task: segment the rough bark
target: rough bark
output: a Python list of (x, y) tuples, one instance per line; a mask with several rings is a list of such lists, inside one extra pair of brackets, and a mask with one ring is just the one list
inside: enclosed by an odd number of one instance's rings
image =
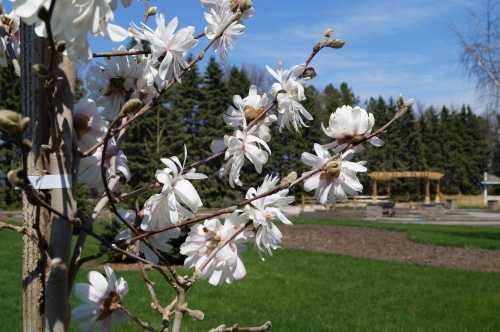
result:
[[(28, 158), (27, 167), (29, 175), (43, 175), (47, 166), (39, 148), (41, 144), (48, 144), (48, 129), (46, 101), (46, 95), (42, 93), (40, 84), (32, 69), (33, 64), (43, 62), (46, 57), (46, 46), (41, 39), (36, 37), (33, 28), (23, 24), (21, 28), (21, 54), (22, 74), (21, 78), (22, 110), (23, 115), (31, 118), (31, 124), (25, 135), (33, 140), (33, 149)], [(23, 205), (24, 225), (26, 229), (26, 234), (23, 238), (23, 263), (22, 267), (23, 287), (23, 332), (41, 331), (43, 327), (43, 301), (45, 273), (45, 259), (40, 248), (40, 241), (34, 241), (38, 239), (44, 241), (48, 232), (49, 215), (46, 210), (32, 205), (28, 200), (25, 194), (23, 194)]]
[[(73, 105), (73, 95), (75, 78), (74, 67), (68, 59), (64, 57), (57, 70), (58, 81), (55, 95), (52, 102), (57, 130), (57, 138), (51, 137), (51, 147), (56, 150), (50, 155), (50, 174), (59, 175), (63, 178), (71, 179), (69, 188), (59, 188), (51, 190), (51, 205), (55, 210), (60, 211), (63, 215), (73, 219), (76, 212), (76, 203), (73, 191), (73, 181), (75, 177), (73, 173), (74, 138), (72, 113)], [(51, 233), (49, 242), (51, 259), (48, 266), (45, 299), (45, 327), (47, 331), (62, 332), (68, 330), (70, 317), (69, 299), (69, 271), (71, 247), (72, 225), (68, 220), (59, 216), (52, 214), (51, 219)]]

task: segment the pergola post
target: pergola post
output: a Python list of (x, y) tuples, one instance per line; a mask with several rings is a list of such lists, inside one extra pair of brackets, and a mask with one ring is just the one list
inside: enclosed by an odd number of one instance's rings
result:
[(430, 180), (427, 176), (425, 179), (425, 204), (430, 204), (431, 200), (430, 199)]
[(435, 203), (440, 203), (440, 194), (441, 196), (440, 187), (440, 180), (436, 180), (436, 184), (435, 191), (436, 189), (435, 198)]
[(386, 195), (390, 197), (391, 195), (391, 183), (392, 182), (388, 181), (386, 183)]
[(377, 196), (377, 181), (376, 179), (372, 179), (371, 183), (372, 195), (373, 198)]
[(488, 184), (486, 183), (488, 180), (488, 176), (487, 172), (484, 173), (483, 190), (483, 202), (485, 207), (487, 206), (488, 202)]

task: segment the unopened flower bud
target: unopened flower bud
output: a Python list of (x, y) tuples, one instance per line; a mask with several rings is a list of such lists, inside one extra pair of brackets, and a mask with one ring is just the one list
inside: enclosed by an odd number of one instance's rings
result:
[(286, 176), (286, 177), (281, 180), (280, 184), (283, 185), (288, 185), (293, 182), (298, 178), (298, 176), (297, 172), (293, 171)]
[(147, 12), (147, 16), (153, 16), (157, 14), (157, 7), (155, 6), (151, 6), (153, 7), (149, 7)]
[(204, 318), (204, 313), (200, 310), (194, 310), (187, 308), (186, 307), (186, 311), (189, 316), (195, 320), (200, 321), (202, 321)]
[(38, 64), (34, 64), (32, 68), (33, 68), (34, 72), (41, 78), (45, 78), (49, 76), (49, 71), (45, 65), (39, 63)]
[(133, 98), (133, 99), (128, 100), (123, 106), (120, 112), (120, 116), (124, 116), (135, 113), (137, 111), (143, 106), (143, 102), (137, 98)]
[(331, 28), (327, 28), (324, 32), (324, 34), (323, 32), (325, 38), (331, 38), (333, 34), (333, 29)]
[(9, 110), (0, 110), (0, 129), (5, 132), (11, 136), (17, 136), (22, 134), (26, 129), (28, 125), (30, 120), (28, 117), (24, 117), (19, 113)]
[(317, 74), (316, 73), (315, 69), (312, 67), (307, 67), (304, 71), (300, 77), (300, 78), (307, 79), (311, 79), (315, 78)]
[(236, 13), (237, 12), (239, 11), (243, 13), (253, 7), (253, 1), (251, 0), (231, 0), (231, 7), (232, 11)]
[(397, 103), (399, 110), (405, 110), (411, 108), (413, 105), (413, 99), (407, 100), (404, 99), (403, 96), (399, 96)]
[(22, 183), (21, 176), (22, 169), (13, 169), (15, 170), (10, 170), (7, 174), (7, 179), (10, 184), (14, 187), (19, 187), (21, 184)]
[(342, 48), (345, 44), (345, 41), (338, 39), (331, 39), (333, 40), (328, 40), (328, 42), (324, 45), (327, 47), (338, 49)]

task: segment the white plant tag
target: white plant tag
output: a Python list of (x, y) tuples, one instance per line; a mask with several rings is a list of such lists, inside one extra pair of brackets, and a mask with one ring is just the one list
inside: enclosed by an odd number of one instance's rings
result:
[(54, 189), (71, 188), (72, 179), (71, 175), (46, 175), (42, 176), (27, 176), (30, 182), (34, 189), (40, 190), (49, 189)]

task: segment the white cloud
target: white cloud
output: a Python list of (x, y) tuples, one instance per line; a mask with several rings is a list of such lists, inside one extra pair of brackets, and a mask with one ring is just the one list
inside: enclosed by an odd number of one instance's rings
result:
[(380, 95), (387, 97), (403, 94), (428, 104), (452, 104), (459, 105), (463, 103), (479, 105), (473, 83), (468, 80), (459, 64), (457, 43), (453, 40), (453, 34), (449, 29), (450, 15), (460, 19), (467, 5), (472, 5), (471, 0), (449, 0), (437, 2), (433, 0), (384, 0), (368, 1), (336, 2), (320, 16), (326, 19), (318, 19), (312, 24), (305, 24), (306, 19), (297, 22), (293, 20), (281, 22), (277, 26), (282, 28), (262, 28), (242, 38), (235, 50), (238, 59), (242, 59), (244, 63), (272, 64), (280, 58), (288, 66), (304, 61), (312, 46), (322, 35), (324, 29), (334, 22), (333, 27), (336, 35), (347, 40), (347, 46), (341, 50), (325, 50), (313, 62), (319, 76), (312, 83), (321, 88), (329, 83), (337, 84), (345, 80), (362, 99)]

